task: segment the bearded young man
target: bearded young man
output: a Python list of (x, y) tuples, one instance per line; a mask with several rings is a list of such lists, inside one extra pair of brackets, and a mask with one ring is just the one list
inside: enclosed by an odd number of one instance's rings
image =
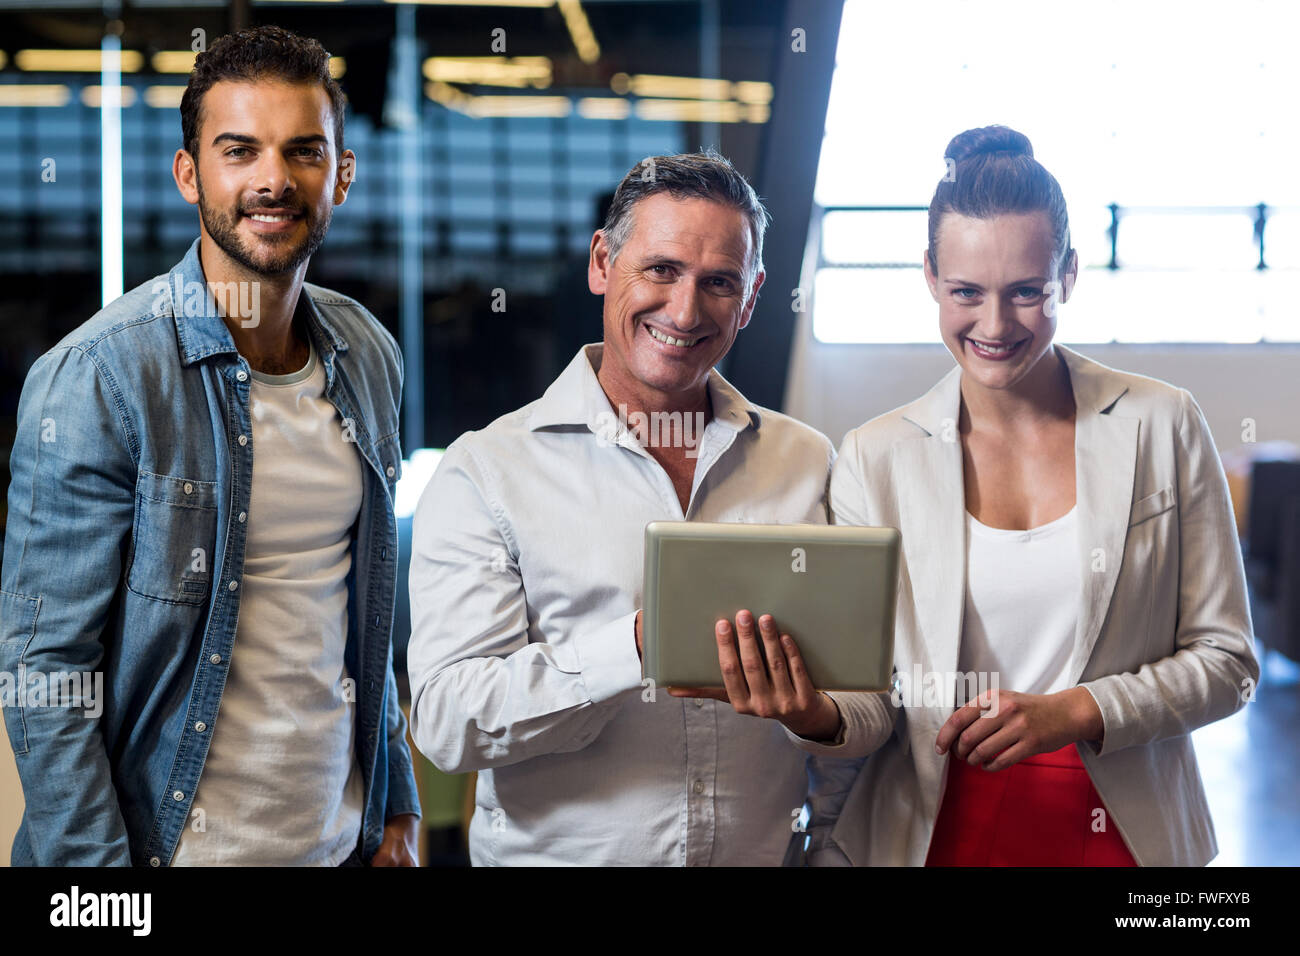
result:
[(11, 855), (14, 865), (415, 865), (419, 807), (391, 661), (391, 627), (398, 553), (393, 498), (401, 457), (397, 435), (402, 362), (393, 338), (353, 299), (304, 282), (305, 272), (351, 182), (356, 156), (343, 149), (343, 98), (319, 43), (271, 26), (223, 37), (198, 58), (181, 105), (184, 147), (175, 154), (172, 171), (182, 196), (200, 209), (200, 235), (179, 264), (107, 306), (34, 363), (23, 388), (14, 447), (0, 604), (0, 670), (20, 674), (95, 673), (103, 678), (102, 715), (85, 708), (6, 701), (4, 713), (27, 803)]

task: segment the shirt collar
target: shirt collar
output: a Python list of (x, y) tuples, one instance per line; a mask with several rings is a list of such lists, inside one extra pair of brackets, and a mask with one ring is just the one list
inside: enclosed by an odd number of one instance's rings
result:
[[(565, 369), (534, 404), (528, 420), (530, 431), (559, 426), (585, 426), (595, 434), (602, 434), (615, 412), (597, 377), (603, 354), (603, 342), (583, 346)], [(761, 424), (761, 412), (715, 369), (710, 369), (707, 384), (714, 422), (738, 432), (751, 426), (757, 429)]]
[[(183, 258), (169, 271), (165, 291), (154, 286), (155, 304), (168, 306), (176, 326), (182, 364), (188, 365), (215, 354), (237, 354), (237, 348), (229, 331), (217, 308), (217, 303), (208, 288), (200, 258), (200, 239), (196, 238)], [(315, 334), (315, 340), (328, 371), (332, 372), (333, 352), (347, 350), (348, 346), (336, 327), (323, 316), (311, 297), (309, 284), (303, 283), (296, 308), (308, 329)]]

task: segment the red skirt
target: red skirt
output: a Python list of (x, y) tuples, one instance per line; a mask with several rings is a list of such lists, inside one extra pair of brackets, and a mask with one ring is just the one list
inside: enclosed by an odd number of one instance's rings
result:
[(1036, 866), (1040, 867), (1137, 866), (1092, 783), (1074, 743), (1055, 752), (1035, 755), (1001, 771), (991, 772), (950, 755), (947, 783), (925, 866)]

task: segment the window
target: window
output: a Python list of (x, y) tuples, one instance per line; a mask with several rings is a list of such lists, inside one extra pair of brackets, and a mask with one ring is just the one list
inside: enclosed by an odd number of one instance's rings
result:
[(1066, 197), (1081, 271), (1075, 294), (1059, 314), (1059, 337), (1066, 342), (1227, 342), (1300, 341), (1300, 307), (1288, 291), (1300, 277), (1300, 125), (1293, 121), (1292, 91), (1300, 87), (1300, 60), (1288, 51), (1287, 4), (1274, 0), (1249, 4), (1121, 3), (1105, 0), (1082, 7), (1009, 1), (991, 18), (982, 4), (952, 0), (910, 5), (847, 0), (815, 194), (814, 229), (818, 238), (811, 308), (813, 334), (822, 342), (939, 342), (936, 312), (920, 271), (926, 240), (926, 207), (944, 170), (942, 153), (949, 139), (961, 130), (998, 123), (1020, 130), (1032, 140), (1036, 157), (1058, 178)]

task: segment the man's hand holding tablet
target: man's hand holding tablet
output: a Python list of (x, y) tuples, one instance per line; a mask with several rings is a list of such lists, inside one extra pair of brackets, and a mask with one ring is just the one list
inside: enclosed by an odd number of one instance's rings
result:
[(720, 688), (667, 688), (673, 697), (711, 698), (729, 703), (737, 713), (776, 719), (798, 736), (813, 740), (831, 740), (838, 735), (841, 722), (839, 710), (833, 699), (813, 686), (793, 638), (788, 634), (780, 634), (771, 614), (760, 616), (756, 635), (754, 617), (748, 609), (736, 614), (735, 628), (726, 618), (718, 620), (715, 630), (720, 668), (725, 686)]

